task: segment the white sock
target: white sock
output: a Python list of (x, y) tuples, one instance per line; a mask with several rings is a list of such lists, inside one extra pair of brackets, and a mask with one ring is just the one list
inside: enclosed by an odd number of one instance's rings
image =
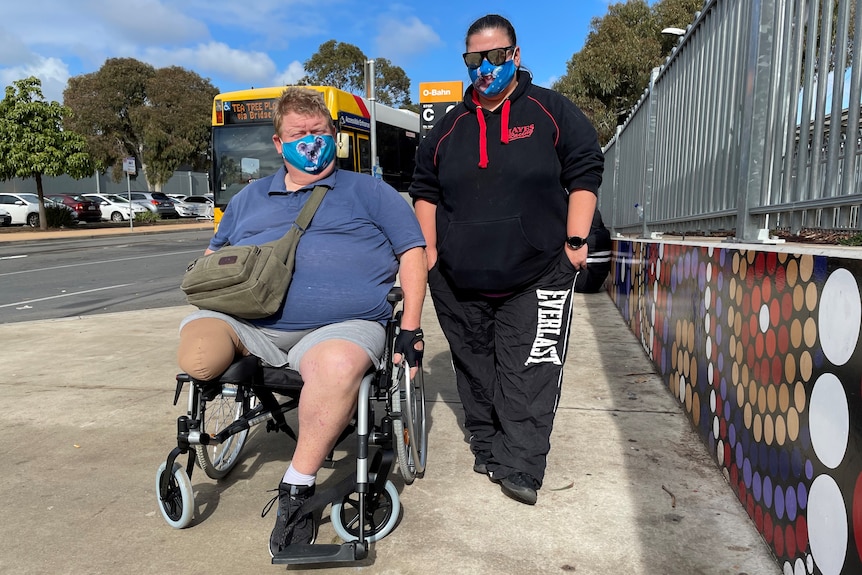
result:
[(288, 484), (302, 486), (310, 486), (314, 484), (316, 479), (316, 475), (308, 475), (298, 472), (291, 463), (283, 477), (283, 482)]

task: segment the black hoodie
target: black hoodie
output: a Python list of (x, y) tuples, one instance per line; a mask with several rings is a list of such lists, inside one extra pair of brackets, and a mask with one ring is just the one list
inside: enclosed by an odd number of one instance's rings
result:
[(556, 92), (532, 85), (529, 74), (519, 70), (516, 90), (492, 113), (480, 107), (472, 86), (467, 88), (463, 100), (439, 121), (418, 147), (414, 175), (409, 192), (413, 200), (422, 199), (436, 204), (437, 246), (440, 269), (458, 288), (493, 293), (509, 292), (538, 278), (561, 257), (566, 237), (568, 190), (588, 190), (597, 194), (601, 183), (604, 161), (594, 128), (582, 112), (569, 100)]

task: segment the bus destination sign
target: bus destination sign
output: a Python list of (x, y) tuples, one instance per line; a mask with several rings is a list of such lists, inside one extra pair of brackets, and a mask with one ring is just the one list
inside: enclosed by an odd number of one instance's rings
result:
[(271, 121), (276, 108), (278, 99), (259, 99), (255, 100), (246, 100), (223, 103), (224, 119), (224, 124), (235, 124), (253, 122)]

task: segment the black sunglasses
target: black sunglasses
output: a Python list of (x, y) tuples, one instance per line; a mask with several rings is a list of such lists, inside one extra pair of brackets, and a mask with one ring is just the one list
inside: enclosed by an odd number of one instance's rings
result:
[(475, 69), (480, 67), (484, 59), (487, 59), (489, 63), (495, 66), (499, 66), (506, 62), (507, 58), (509, 52), (514, 50), (516, 46), (509, 46), (507, 47), (475, 52), (467, 52), (463, 54), (464, 61), (468, 68)]

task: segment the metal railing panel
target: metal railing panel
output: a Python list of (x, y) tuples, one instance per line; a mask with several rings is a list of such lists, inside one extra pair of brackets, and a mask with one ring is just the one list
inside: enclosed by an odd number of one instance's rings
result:
[[(862, 11), (855, 10), (857, 0), (825, 0), (708, 0), (664, 64), (655, 71), (643, 95), (607, 147), (606, 172), (599, 204), (614, 206), (606, 221), (616, 232), (644, 236), (654, 232), (734, 232), (739, 241), (760, 241), (766, 229), (785, 228), (797, 232), (803, 227), (850, 228), (862, 226), (858, 217), (862, 194), (862, 135), (860, 131), (860, 102), (862, 98), (862, 68), (855, 63), (862, 52), (859, 33), (851, 39), (850, 30), (862, 30)], [(635, 205), (644, 208), (642, 220)], [(847, 59), (848, 81), (843, 78)]]

